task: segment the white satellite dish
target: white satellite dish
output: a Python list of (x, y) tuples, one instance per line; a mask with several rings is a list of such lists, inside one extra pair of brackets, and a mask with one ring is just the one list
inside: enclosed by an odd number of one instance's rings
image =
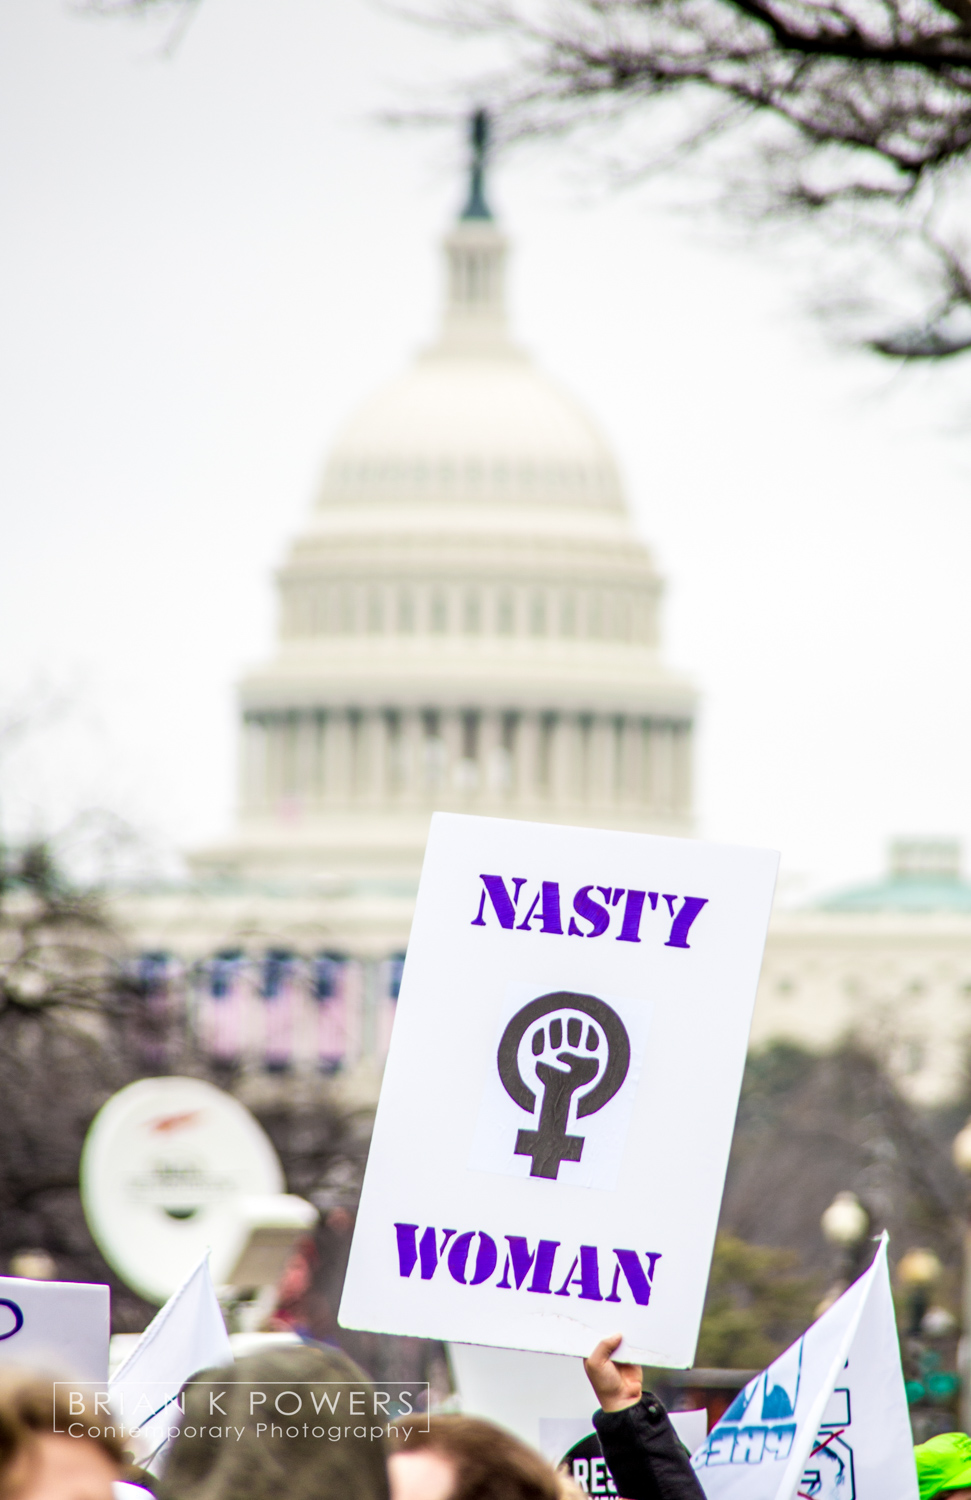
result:
[(312, 1205), (286, 1195), (282, 1167), (269, 1139), (248, 1110), (234, 1098), (202, 1080), (168, 1077), (135, 1081), (108, 1100), (91, 1125), (81, 1157), (81, 1198), (89, 1228), (106, 1260), (131, 1288), (150, 1301), (164, 1303), (208, 1247), (214, 1284), (239, 1283), (235, 1274), (255, 1223), (290, 1227), (290, 1238), (312, 1226), (317, 1214)]

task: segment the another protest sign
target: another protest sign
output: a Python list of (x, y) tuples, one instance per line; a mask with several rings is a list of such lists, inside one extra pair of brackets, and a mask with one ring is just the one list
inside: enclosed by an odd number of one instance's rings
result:
[(833, 1500), (917, 1500), (918, 1490), (913, 1447), (887, 1263), (887, 1238), (884, 1234), (872, 1267), (797, 1341), (741, 1391), (691, 1460), (709, 1500)]
[(434, 815), (340, 1313), (343, 1326), (582, 1356), (604, 1335), (623, 1328), (622, 1358), (686, 1368), (694, 1353), (777, 865), (772, 852), (621, 833), (440, 814)]
[(108, 1285), (34, 1280), (0, 1276), (0, 1365), (11, 1364), (102, 1383), (107, 1377), (110, 1328), (110, 1295)]
[[(599, 1464), (590, 1467), (590, 1457), (603, 1459), (591, 1417), (599, 1404), (579, 1358), (526, 1351), (450, 1343), (448, 1347), (449, 1361), (463, 1412), (495, 1422), (539, 1450), (557, 1466), (564, 1462), (573, 1473), (575, 1460), (580, 1465), (574, 1475), (581, 1489), (592, 1494), (614, 1494), (609, 1477)], [(691, 1452), (706, 1439), (706, 1412), (702, 1410), (668, 1414), (681, 1439)]]
[[(599, 1438), (589, 1419), (540, 1419), (539, 1449), (555, 1467), (565, 1469), (580, 1491), (595, 1497), (617, 1495), (617, 1489), (605, 1462)], [(705, 1441), (707, 1429), (707, 1411), (700, 1409), (668, 1412), (668, 1417), (685, 1449), (691, 1453)]]

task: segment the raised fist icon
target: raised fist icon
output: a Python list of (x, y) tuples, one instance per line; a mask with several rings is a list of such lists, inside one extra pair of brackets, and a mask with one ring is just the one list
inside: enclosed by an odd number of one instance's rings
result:
[(529, 1002), (510, 1019), (501, 1039), (497, 1057), (499, 1076), (509, 1096), (526, 1112), (534, 1115), (538, 1093), (543, 1094), (537, 1128), (519, 1130), (514, 1154), (532, 1157), (530, 1176), (557, 1179), (561, 1161), (579, 1162), (585, 1137), (568, 1133), (573, 1097), (577, 1096), (576, 1120), (598, 1112), (619, 1091), (630, 1066), (630, 1043), (625, 1027), (614, 1010), (596, 997), (559, 991)]

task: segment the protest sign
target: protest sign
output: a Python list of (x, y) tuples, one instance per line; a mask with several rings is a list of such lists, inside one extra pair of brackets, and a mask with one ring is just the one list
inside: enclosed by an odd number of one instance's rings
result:
[(449, 1343), (448, 1350), (449, 1361), (463, 1412), (488, 1419), (512, 1432), (533, 1447), (541, 1447), (542, 1424), (549, 1419), (563, 1418), (581, 1422), (582, 1435), (591, 1430), (590, 1416), (598, 1404), (579, 1358), (509, 1349)]
[(918, 1491), (913, 1447), (887, 1263), (887, 1238), (884, 1234), (872, 1267), (795, 1343), (741, 1391), (691, 1461), (709, 1500), (844, 1500), (917, 1500)]
[(71, 1375), (83, 1380), (105, 1381), (107, 1375), (110, 1327), (110, 1293), (107, 1285), (0, 1277), (0, 1365), (11, 1364), (57, 1374)]
[(638, 835), (436, 813), (432, 825), (339, 1317), (345, 1327), (584, 1356), (603, 1335), (624, 1331), (620, 1357), (682, 1368), (692, 1363), (778, 860), (773, 852)]
[[(596, 1464), (591, 1471), (589, 1459), (603, 1456), (591, 1421), (598, 1402), (579, 1358), (502, 1348), (449, 1343), (449, 1361), (463, 1412), (497, 1423), (543, 1453), (556, 1466), (566, 1462), (582, 1490), (594, 1494), (615, 1493), (606, 1471)], [(681, 1440), (692, 1451), (704, 1441), (707, 1429), (706, 1414), (703, 1410), (668, 1414)]]
[(183, 1414), (177, 1400), (184, 1384), (202, 1369), (230, 1365), (233, 1358), (229, 1338), (211, 1279), (208, 1255), (204, 1256), (148, 1326), (135, 1348), (109, 1382), (108, 1393), (113, 1413), (137, 1441), (139, 1464), (155, 1474), (161, 1472), (165, 1451), (175, 1435)]
[[(539, 1451), (557, 1468), (564, 1467), (580, 1491), (593, 1496), (616, 1496), (617, 1489), (604, 1458), (599, 1438), (589, 1419), (540, 1419)], [(681, 1443), (690, 1454), (705, 1441), (707, 1429), (707, 1411), (703, 1408), (669, 1412), (668, 1417)]]

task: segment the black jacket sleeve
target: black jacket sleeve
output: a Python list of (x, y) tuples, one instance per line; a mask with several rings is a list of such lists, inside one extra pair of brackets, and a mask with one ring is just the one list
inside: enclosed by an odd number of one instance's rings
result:
[(689, 1455), (676, 1433), (661, 1402), (651, 1392), (645, 1392), (636, 1405), (614, 1412), (596, 1411), (593, 1420), (604, 1456), (619, 1495), (627, 1500), (705, 1500), (704, 1493), (690, 1464)]

